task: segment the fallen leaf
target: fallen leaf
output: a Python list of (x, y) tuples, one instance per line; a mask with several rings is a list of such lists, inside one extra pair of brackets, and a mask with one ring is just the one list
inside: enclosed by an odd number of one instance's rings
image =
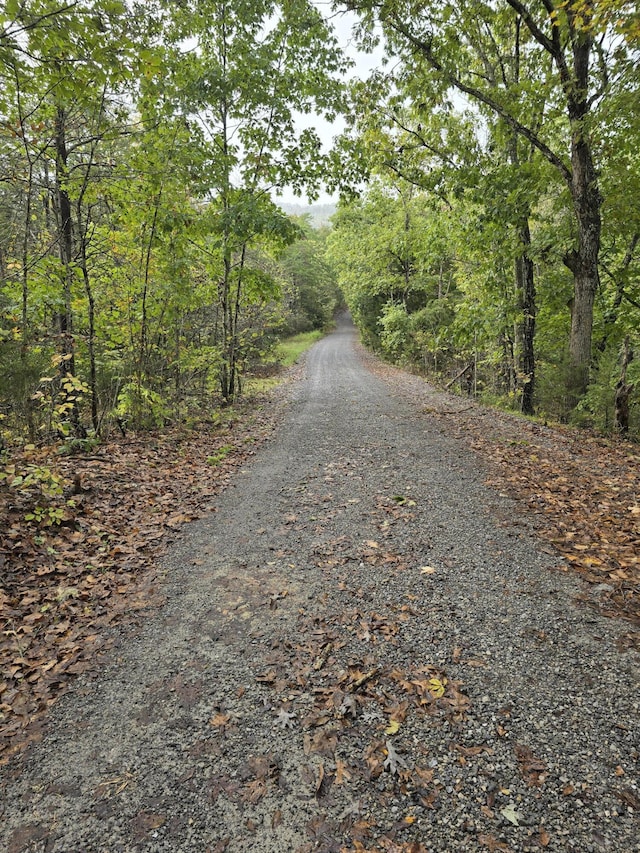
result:
[(230, 722), (231, 718), (231, 714), (225, 714), (221, 712), (217, 712), (209, 721), (210, 725), (216, 728), (224, 729), (226, 725)]
[(510, 847), (505, 843), (501, 842), (492, 835), (486, 834), (480, 834), (478, 837), (478, 842), (483, 846), (489, 849), (490, 853), (496, 853), (496, 851), (500, 851), (500, 853), (510, 853)]
[(267, 794), (267, 785), (264, 779), (255, 779), (246, 784), (242, 794), (242, 799), (251, 804), (256, 804)]
[(339, 785), (343, 784), (351, 779), (351, 774), (348, 770), (346, 764), (342, 760), (338, 759), (336, 761), (336, 771), (335, 784)]
[(281, 728), (285, 729), (294, 727), (294, 721), (297, 716), (295, 712), (290, 712), (282, 708), (278, 712), (276, 723), (280, 725)]
[(429, 679), (428, 686), (429, 684), (429, 690), (431, 694), (434, 698), (440, 698), (444, 695), (445, 691), (445, 687), (447, 683), (447, 679), (443, 677), (442, 680), (438, 678), (434, 677)]
[(390, 740), (387, 740), (385, 744), (387, 756), (382, 765), (393, 775), (397, 775), (399, 768), (404, 768), (405, 770), (408, 766), (404, 758), (398, 753)]
[(522, 819), (522, 815), (516, 811), (515, 804), (511, 803), (499, 811), (501, 815), (508, 821), (515, 826), (519, 826)]

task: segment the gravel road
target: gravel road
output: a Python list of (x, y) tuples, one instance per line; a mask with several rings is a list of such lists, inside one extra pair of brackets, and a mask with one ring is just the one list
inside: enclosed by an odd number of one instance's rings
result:
[(283, 425), (217, 500), (216, 511), (189, 526), (162, 566), (168, 603), (138, 626), (121, 632), (98, 674), (81, 677), (52, 711), (49, 733), (2, 771), (0, 850), (81, 853), (140, 851), (183, 853), (307, 853), (311, 851), (452, 851), (640, 851), (637, 658), (616, 648), (626, 624), (599, 616), (575, 601), (581, 582), (558, 569), (558, 558), (535, 537), (520, 506), (485, 486), (482, 465), (427, 412), (442, 396), (415, 379), (416, 398), (370, 373), (347, 320), (309, 352), (302, 377), (290, 388)]

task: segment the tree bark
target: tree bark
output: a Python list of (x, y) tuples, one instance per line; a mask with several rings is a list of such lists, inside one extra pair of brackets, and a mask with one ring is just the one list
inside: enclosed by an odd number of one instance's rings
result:
[(584, 120), (587, 113), (585, 100), (571, 105), (572, 121), (572, 144), (571, 149), (572, 171), (572, 198), (577, 224), (577, 248), (565, 255), (564, 262), (574, 275), (574, 296), (572, 308), (569, 347), (569, 385), (570, 403), (572, 408), (587, 388), (592, 354), (593, 311), (595, 298), (600, 283), (598, 266), (602, 225), (601, 218), (602, 199), (599, 190), (596, 171), (590, 146), (584, 135)]
[(73, 233), (71, 203), (66, 184), (68, 176), (68, 157), (66, 143), (66, 112), (62, 107), (58, 107), (56, 112), (55, 129), (56, 175), (55, 183), (58, 218), (58, 233), (59, 255), (62, 266), (63, 310), (59, 315), (59, 325), (61, 341), (61, 353), (60, 372), (62, 376), (73, 375), (75, 371), (75, 355), (73, 337), (72, 295), (73, 275)]
[(520, 331), (521, 337), (521, 368), (522, 376), (521, 411), (527, 415), (534, 415), (535, 373), (535, 350), (534, 345), (536, 321), (536, 296), (534, 270), (533, 262), (527, 253), (531, 243), (531, 236), (528, 219), (524, 218), (520, 226), (519, 233), (522, 251), (516, 261), (516, 277), (521, 303), (522, 318)]

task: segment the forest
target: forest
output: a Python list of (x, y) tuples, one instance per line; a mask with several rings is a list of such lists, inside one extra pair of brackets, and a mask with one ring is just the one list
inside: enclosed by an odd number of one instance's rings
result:
[[(296, 332), (327, 328), (337, 307), (346, 302), (366, 344), (384, 356), (464, 394), (529, 415), (637, 437), (640, 431), (638, 347), (640, 343), (640, 74), (640, 20), (635, 4), (621, 0), (546, 0), (448, 3), (399, 0), (314, 3), (309, 0), (204, 0), (133, 2), (119, 0), (8, 0), (0, 17), (0, 433), (4, 450), (52, 444), (81, 451), (114, 432), (163, 428), (234, 403), (248, 378), (274, 365), (277, 341)], [(313, 229), (308, 219), (287, 216), (277, 201), (285, 189), (312, 200), (325, 190), (341, 198), (330, 228)], [(359, 77), (354, 47), (381, 58), (375, 70)], [(313, 124), (339, 119), (343, 128), (328, 147)], [(353, 30), (347, 52), (336, 35), (347, 19)]]

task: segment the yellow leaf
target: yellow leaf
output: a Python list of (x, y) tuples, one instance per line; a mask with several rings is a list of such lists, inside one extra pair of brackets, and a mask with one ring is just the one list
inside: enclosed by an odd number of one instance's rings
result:
[(602, 561), (596, 557), (584, 556), (580, 561), (583, 566), (588, 567), (599, 566), (603, 565)]
[(434, 677), (429, 679), (428, 688), (430, 692), (434, 698), (439, 698), (443, 696), (445, 692), (445, 686), (447, 682), (446, 678), (441, 679)]
[(392, 718), (388, 726), (385, 730), (385, 734), (392, 735), (397, 733), (400, 727), (400, 722)]
[(430, 566), (423, 566), (419, 571), (423, 574), (434, 574), (436, 571), (436, 569)]

